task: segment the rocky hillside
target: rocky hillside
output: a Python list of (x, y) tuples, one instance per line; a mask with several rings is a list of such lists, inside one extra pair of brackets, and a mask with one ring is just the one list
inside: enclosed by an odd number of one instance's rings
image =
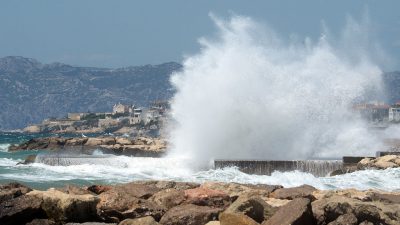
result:
[(10, 57), (0, 58), (0, 130), (21, 128), (31, 123), (37, 123), (46, 118), (66, 116), (66, 112), (110, 112), (113, 105), (118, 102), (125, 103), (133, 103), (144, 107), (154, 100), (162, 100), (170, 98), (173, 92), (169, 82), (169, 77), (171, 73), (181, 68), (180, 64), (172, 62), (156, 65), (150, 65), (130, 67), (115, 69), (100, 68), (78, 67), (59, 63), (43, 64), (32, 58)]
[(387, 100), (388, 101), (391, 103), (395, 103), (399, 101), (400, 101), (400, 71), (396, 71), (394, 72), (389, 72), (384, 74), (383, 79), (384, 77), (384, 82)]

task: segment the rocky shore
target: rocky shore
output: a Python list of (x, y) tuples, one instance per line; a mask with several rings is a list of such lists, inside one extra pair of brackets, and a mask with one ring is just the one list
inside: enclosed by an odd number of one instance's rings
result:
[(90, 154), (95, 150), (100, 150), (105, 153), (119, 155), (159, 157), (165, 154), (166, 142), (159, 138), (155, 138), (139, 137), (135, 139), (131, 139), (123, 137), (76, 137), (72, 138), (60, 137), (46, 137), (44, 138), (35, 138), (19, 145), (13, 145), (9, 147), (9, 151), (34, 150), (40, 150), (61, 151), (84, 154)]
[(334, 171), (333, 170), (330, 174), (331, 176), (340, 175), (347, 173), (351, 173), (356, 171), (370, 169), (377, 169), (381, 170), (391, 168), (396, 168), (400, 167), (400, 156), (397, 152), (392, 155), (385, 155), (380, 157), (374, 158), (367, 157), (362, 159), (356, 163), (349, 165), (344, 165), (342, 169)]
[(64, 224), (83, 223), (87, 224), (156, 225), (241, 225), (316, 224), (320, 225), (359, 224), (399, 224), (400, 218), (400, 192), (383, 192), (374, 190), (360, 191), (351, 189), (347, 190), (323, 191), (307, 185), (291, 188), (285, 188), (275, 185), (251, 185), (232, 183), (206, 182), (202, 184), (170, 181), (140, 181), (124, 184), (106, 186), (96, 185), (88, 187), (78, 187), (70, 186), (60, 189), (51, 188), (45, 191), (34, 190), (18, 183), (12, 183), (0, 186), (0, 224)]

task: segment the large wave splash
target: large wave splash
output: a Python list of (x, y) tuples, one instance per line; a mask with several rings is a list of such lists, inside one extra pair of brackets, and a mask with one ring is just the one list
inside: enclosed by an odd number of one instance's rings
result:
[(215, 38), (200, 38), (201, 51), (185, 59), (182, 70), (172, 76), (171, 81), (177, 92), (172, 101), (172, 117), (176, 122), (171, 132), (172, 155), (191, 158), (204, 165), (214, 158), (279, 159), (303, 159), (317, 157), (340, 157), (344, 155), (359, 155), (372, 154), (379, 142), (370, 134), (364, 121), (351, 111), (351, 105), (356, 100), (360, 100), (369, 90), (380, 90), (382, 70), (372, 62), (366, 53), (367, 44), (355, 42), (355, 37), (369, 35), (352, 20), (345, 29), (340, 39), (334, 39), (325, 32), (316, 43), (307, 37), (303, 42), (286, 41), (270, 28), (259, 24), (250, 18), (241, 16), (234, 16), (227, 21), (211, 16), (219, 30)]

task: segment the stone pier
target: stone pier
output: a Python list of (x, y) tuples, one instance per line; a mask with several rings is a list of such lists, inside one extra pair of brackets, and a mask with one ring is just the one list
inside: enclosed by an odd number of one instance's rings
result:
[(238, 167), (240, 171), (250, 174), (265, 175), (271, 175), (275, 171), (282, 171), (280, 172), (293, 171), (298, 170), (298, 171), (310, 173), (316, 176), (324, 176), (329, 175), (329, 173), (333, 171), (342, 169), (343, 165), (342, 160), (289, 160), (285, 161), (269, 160), (215, 160), (214, 163), (215, 168)]

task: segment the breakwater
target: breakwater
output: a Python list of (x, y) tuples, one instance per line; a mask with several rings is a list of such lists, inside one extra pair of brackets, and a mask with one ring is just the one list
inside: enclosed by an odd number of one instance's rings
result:
[(333, 171), (343, 169), (343, 164), (342, 160), (282, 160), (278, 161), (274, 160), (215, 160), (214, 163), (215, 168), (234, 167), (238, 167), (240, 171), (250, 174), (265, 175), (271, 175), (272, 172), (277, 171), (283, 171), (281, 172), (298, 170), (298, 171), (310, 173), (314, 175), (319, 177), (327, 175)]

